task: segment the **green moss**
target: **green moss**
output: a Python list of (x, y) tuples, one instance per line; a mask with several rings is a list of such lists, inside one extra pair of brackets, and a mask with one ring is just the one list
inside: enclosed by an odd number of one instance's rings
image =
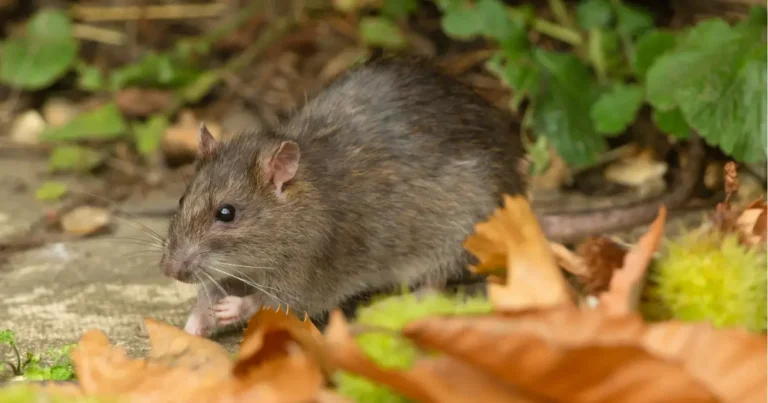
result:
[(12, 384), (5, 386), (0, 385), (0, 402), (7, 403), (26, 403), (30, 402), (49, 403), (118, 403), (120, 400), (114, 398), (104, 397), (99, 398), (93, 397), (69, 397), (53, 395), (33, 384), (22, 383)]
[[(404, 294), (380, 299), (358, 310), (355, 322), (362, 325), (391, 330), (395, 332), (371, 332), (359, 335), (356, 338), (361, 350), (382, 367), (401, 370), (410, 368), (417, 357), (417, 349), (405, 339), (398, 337), (396, 333), (408, 323), (414, 320), (434, 315), (489, 313), (493, 310), (486, 297), (466, 297), (460, 294), (454, 295), (431, 294), (422, 296), (416, 296), (412, 294)], [(370, 403), (408, 402), (409, 400), (395, 393), (385, 386), (378, 385), (364, 378), (350, 373), (341, 372), (337, 374), (338, 392), (356, 401)]]
[(645, 291), (645, 301), (640, 309), (648, 320), (678, 319), (685, 321), (708, 321), (718, 327), (742, 327), (755, 332), (766, 331), (767, 297), (766, 254), (764, 250), (749, 248), (741, 244), (735, 234), (725, 235), (713, 232), (706, 234), (690, 234), (667, 243), (665, 253), (656, 263), (649, 274), (649, 284)]

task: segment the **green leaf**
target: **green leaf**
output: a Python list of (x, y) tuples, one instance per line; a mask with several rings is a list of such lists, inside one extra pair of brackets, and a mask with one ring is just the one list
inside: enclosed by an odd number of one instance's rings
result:
[(87, 172), (94, 168), (103, 162), (104, 158), (101, 153), (91, 148), (73, 145), (64, 145), (54, 149), (49, 159), (49, 169), (52, 171), (64, 171)]
[(633, 58), (633, 70), (638, 77), (644, 77), (651, 65), (655, 62), (658, 57), (674, 48), (677, 42), (674, 34), (670, 32), (659, 30), (651, 30), (638, 39), (635, 49), (635, 54)]
[(623, 57), (620, 38), (615, 32), (611, 31), (603, 30), (599, 28), (593, 28), (590, 30), (588, 46), (589, 59), (595, 70), (600, 81), (602, 81), (612, 72), (622, 65)]
[(73, 366), (52, 366), (50, 369), (50, 380), (56, 380), (63, 381), (70, 380), (75, 378), (75, 372)]
[(192, 65), (186, 60), (168, 53), (157, 54), (149, 51), (139, 62), (127, 65), (111, 73), (110, 78), (110, 86), (114, 91), (129, 86), (137, 86), (167, 88), (177, 88), (185, 86), (197, 79), (203, 71)]
[(590, 112), (590, 116), (594, 124), (597, 131), (605, 135), (615, 135), (623, 133), (631, 123), (635, 121), (637, 114), (645, 99), (645, 95), (644, 88), (636, 84), (618, 84), (613, 86), (610, 91), (603, 93), (593, 105)]
[(75, 68), (78, 74), (77, 83), (78, 88), (87, 91), (96, 92), (104, 89), (106, 81), (104, 75), (98, 67), (94, 66), (90, 66), (84, 63), (78, 63)]
[(213, 70), (211, 71), (207, 71), (199, 76), (192, 82), (184, 87), (180, 90), (181, 96), (187, 102), (195, 104), (201, 101), (221, 80), (221, 75), (219, 71)]
[(46, 128), (41, 135), (42, 141), (64, 141), (87, 140), (108, 140), (118, 138), (126, 132), (127, 128), (123, 117), (119, 109), (115, 103), (109, 103), (99, 108), (81, 114), (63, 126)]
[(71, 21), (65, 12), (58, 10), (45, 8), (38, 12), (29, 20), (25, 36), (10, 39), (6, 41), (0, 53), (0, 81), (6, 84), (29, 90), (37, 90), (50, 86), (67, 72), (75, 60), (78, 50), (78, 41), (73, 37)]
[(67, 190), (66, 184), (60, 182), (51, 181), (45, 182), (36, 190), (36, 198), (41, 201), (57, 201), (66, 194)]
[(652, 118), (656, 125), (665, 133), (680, 139), (688, 139), (690, 132), (690, 127), (685, 120), (680, 109), (676, 108), (668, 111), (662, 111), (657, 109), (653, 109)]
[(661, 56), (647, 72), (647, 96), (652, 105), (662, 111), (669, 111), (679, 107), (687, 123), (711, 143), (719, 146), (724, 152), (745, 163), (764, 161), (766, 157), (766, 58), (765, 28), (752, 26), (748, 24), (731, 27), (719, 19), (712, 19), (700, 23), (689, 31), (679, 42), (675, 49)]
[(529, 60), (509, 61), (501, 72), (503, 78), (513, 90), (513, 95), (511, 101), (511, 106), (516, 112), (524, 99), (531, 96), (536, 93), (539, 83), (539, 67)]
[(768, 22), (768, 10), (763, 6), (759, 6), (755, 5), (750, 8), (747, 20), (749, 24), (765, 26)]
[(0, 342), (9, 346), (14, 347), (16, 346), (15, 334), (12, 330), (7, 329), (5, 330), (0, 331)]
[(634, 38), (646, 32), (654, 27), (654, 20), (652, 15), (645, 9), (634, 6), (628, 5), (624, 3), (620, 3), (616, 8), (617, 20), (617, 24), (616, 29), (619, 34), (628, 38)]
[(598, 90), (589, 68), (572, 54), (549, 52), (538, 48), (533, 55), (541, 67), (540, 86), (536, 96), (533, 114), (533, 131), (538, 136), (546, 136), (559, 155), (570, 165), (575, 166), (587, 165), (596, 161), (600, 154), (608, 148), (606, 142), (595, 130), (589, 117), (591, 105), (597, 100)]
[(526, 150), (526, 154), (531, 162), (529, 170), (529, 175), (534, 176), (544, 173), (551, 163), (551, 161), (548, 142), (546, 137), (538, 136), (534, 142), (524, 140), (524, 145)]
[(593, 28), (606, 28), (610, 26), (613, 21), (614, 13), (611, 5), (608, 0), (585, 0), (578, 4), (576, 12), (578, 22), (581, 27), (586, 30), (589, 30)]
[(381, 13), (391, 18), (400, 18), (407, 17), (418, 9), (418, 0), (386, 0), (384, 4), (381, 9)]
[(144, 123), (136, 123), (134, 127), (135, 138), (138, 151), (143, 155), (149, 155), (155, 152), (159, 147), (163, 138), (164, 133), (170, 123), (167, 117), (163, 115), (153, 115)]
[(512, 18), (503, 3), (498, 0), (479, 0), (475, 5), (464, 4), (460, 7), (449, 8), (442, 19), (442, 27), (446, 34), (457, 39), (471, 39), (478, 36), (482, 36), (493, 39), (506, 44), (519, 44), (525, 35), (525, 30), (522, 22)]
[(390, 49), (403, 49), (407, 44), (407, 39), (398, 26), (393, 22), (383, 17), (365, 17), (360, 20), (359, 27), (360, 35), (364, 43), (373, 46), (377, 46)]

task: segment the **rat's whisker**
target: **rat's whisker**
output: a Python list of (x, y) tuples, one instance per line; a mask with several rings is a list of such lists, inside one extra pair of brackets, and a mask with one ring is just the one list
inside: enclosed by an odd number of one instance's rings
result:
[[(214, 285), (216, 285), (223, 294), (225, 298), (231, 295), (215, 280), (215, 278), (208, 273), (207, 273), (204, 268), (201, 272), (207, 276), (211, 281)], [(240, 327), (244, 330), (244, 328), (243, 323), (247, 323), (247, 322), (240, 312), (238, 310), (238, 315)]]
[(131, 220), (125, 217), (121, 217), (118, 213), (113, 216), (122, 220), (133, 228), (138, 230), (149, 236), (153, 239), (163, 244), (165, 243), (165, 239), (155, 231), (143, 224), (135, 220)]
[[(257, 289), (258, 290), (280, 302), (288, 306), (289, 304), (275, 295), (267, 291), (264, 286), (258, 284), (252, 281), (249, 281), (239, 277), (227, 272), (208, 266), (207, 268), (215, 271), (223, 275), (233, 278), (242, 282), (245, 284)], [(270, 286), (266, 288), (271, 288)]]
[(163, 244), (153, 239), (145, 239), (130, 237), (110, 237), (109, 240), (114, 240), (127, 241), (138, 242), (144, 244), (161, 248), (163, 247)]
[(253, 266), (247, 265), (235, 264), (223, 262), (217, 262), (217, 264), (234, 267), (249, 268), (256, 269), (271, 270), (275, 270), (275, 268), (273, 267)]
[[(279, 292), (294, 300), (299, 300), (295, 296), (287, 292), (280, 290), (276, 288), (265, 285), (260, 285), (261, 287), (273, 290), (274, 291)], [(253, 279), (241, 271), (236, 269), (232, 269), (253, 283), (257, 283)]]
[(194, 272), (194, 274), (197, 279), (201, 285), (207, 297), (208, 302), (209, 300), (209, 305), (213, 303), (215, 301), (212, 301), (211, 296), (211, 295), (207, 289), (206, 285), (205, 287), (205, 282), (201, 279), (197, 272)]

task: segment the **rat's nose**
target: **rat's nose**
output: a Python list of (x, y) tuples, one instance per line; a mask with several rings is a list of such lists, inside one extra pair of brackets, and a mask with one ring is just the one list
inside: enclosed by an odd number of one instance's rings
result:
[(193, 266), (196, 259), (196, 255), (188, 255), (184, 256), (174, 255), (170, 255), (163, 259), (162, 266), (163, 273), (167, 276), (183, 282), (189, 282), (192, 275), (191, 267)]

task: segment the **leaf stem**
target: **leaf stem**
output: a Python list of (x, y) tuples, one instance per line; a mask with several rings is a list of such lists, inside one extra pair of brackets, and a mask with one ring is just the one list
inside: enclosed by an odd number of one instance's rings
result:
[(575, 27), (568, 12), (567, 8), (562, 0), (548, 0), (549, 7), (552, 11), (556, 19), (560, 24), (566, 28), (570, 28)]
[[(528, 20), (527, 22), (533, 30), (540, 33), (575, 47), (581, 46), (583, 42), (583, 38), (580, 32), (576, 30), (567, 27), (544, 19), (533, 17)], [(511, 7), (508, 10), (509, 14), (513, 19), (524, 18), (525, 14), (519, 10)]]

